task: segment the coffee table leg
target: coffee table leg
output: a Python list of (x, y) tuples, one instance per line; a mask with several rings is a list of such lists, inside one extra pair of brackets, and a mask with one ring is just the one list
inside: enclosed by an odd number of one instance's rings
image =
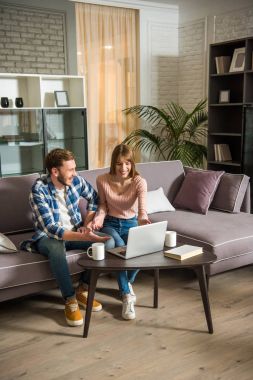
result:
[(154, 269), (154, 298), (153, 302), (154, 308), (158, 308), (158, 295), (159, 279), (159, 269)]
[(208, 292), (207, 287), (205, 270), (204, 266), (199, 266), (201, 267), (194, 268), (196, 273), (198, 277), (199, 284), (202, 298), (202, 300), (204, 307), (207, 324), (209, 333), (212, 334), (213, 332), (213, 326), (212, 322), (210, 306), (209, 301)]
[(92, 310), (92, 307), (95, 293), (98, 276), (99, 275), (99, 271), (93, 270), (91, 270), (90, 282), (89, 286), (88, 295), (87, 306), (85, 316), (85, 321), (83, 333), (83, 337), (87, 339), (89, 327)]

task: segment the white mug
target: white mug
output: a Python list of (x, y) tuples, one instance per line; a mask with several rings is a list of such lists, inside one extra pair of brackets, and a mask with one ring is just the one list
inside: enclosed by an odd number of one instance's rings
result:
[(166, 231), (165, 238), (165, 246), (170, 247), (175, 247), (177, 243), (177, 233), (174, 231)]
[[(104, 243), (94, 243), (88, 248), (87, 253), (88, 257), (98, 261), (99, 260), (103, 260), (105, 257), (105, 247)], [(92, 253), (90, 255), (89, 252), (91, 249), (92, 251)]]

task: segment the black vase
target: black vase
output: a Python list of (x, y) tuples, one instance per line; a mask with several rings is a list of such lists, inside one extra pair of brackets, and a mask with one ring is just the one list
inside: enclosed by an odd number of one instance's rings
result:
[(4, 108), (8, 108), (9, 106), (9, 102), (8, 97), (1, 97), (1, 107)]
[(22, 108), (23, 106), (23, 98), (21, 97), (17, 97), (15, 100), (15, 106), (18, 108)]

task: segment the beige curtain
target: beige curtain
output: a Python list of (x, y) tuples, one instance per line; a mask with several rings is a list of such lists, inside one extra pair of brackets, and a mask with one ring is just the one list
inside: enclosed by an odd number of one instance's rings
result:
[(77, 36), (78, 56), (78, 69), (79, 75), (85, 75), (87, 86), (87, 112), (88, 126), (89, 168), (95, 168), (109, 165), (112, 149), (125, 138), (128, 133), (135, 127), (136, 122), (131, 118), (126, 118), (122, 110), (130, 106), (138, 104), (137, 45), (137, 14), (135, 10), (87, 4), (76, 3)]

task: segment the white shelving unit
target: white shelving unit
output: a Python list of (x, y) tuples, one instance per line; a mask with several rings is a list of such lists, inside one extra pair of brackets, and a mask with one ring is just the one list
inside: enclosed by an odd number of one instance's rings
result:
[[(0, 177), (12, 175), (21, 175), (34, 172), (43, 172), (44, 168), (43, 163), (45, 154), (50, 150), (57, 147), (69, 149), (74, 152), (77, 159), (77, 166), (81, 169), (88, 169), (86, 110), (86, 103), (85, 84), (84, 77), (78, 76), (57, 75), (17, 74), (0, 73), (0, 98), (5, 97), (9, 98), (9, 106), (5, 108), (0, 106)], [(69, 106), (57, 106), (55, 96), (55, 91), (66, 91), (68, 96)], [(23, 98), (23, 107), (15, 107), (15, 98)]]
[(69, 100), (69, 108), (86, 108), (86, 94), (84, 77), (78, 76), (60, 76), (56, 75), (16, 74), (0, 73), (0, 97), (8, 97), (9, 101), (9, 107), (0, 109), (15, 109), (15, 100), (18, 96), (22, 98), (24, 104), (23, 108), (58, 108), (55, 99), (54, 91), (67, 91)]

